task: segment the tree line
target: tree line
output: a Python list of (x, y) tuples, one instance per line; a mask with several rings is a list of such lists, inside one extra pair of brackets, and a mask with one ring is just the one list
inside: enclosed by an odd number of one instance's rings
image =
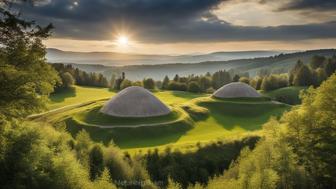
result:
[(121, 77), (117, 78), (114, 74), (110, 81), (110, 87), (115, 90), (120, 90), (130, 86), (142, 86), (148, 89), (174, 90), (179, 91), (187, 91), (197, 93), (212, 93), (217, 89), (228, 83), (240, 81), (250, 85), (257, 90), (270, 91), (281, 88), (291, 86), (319, 86), (324, 81), (333, 73), (336, 71), (336, 56), (328, 58), (323, 56), (316, 55), (311, 58), (309, 64), (304, 64), (300, 59), (288, 73), (276, 74), (272, 74), (269, 70), (261, 69), (258, 76), (251, 78), (248, 73), (236, 73), (232, 70), (227, 71), (223, 69), (212, 74), (208, 72), (204, 75), (198, 75), (180, 76), (177, 74), (171, 79), (166, 75), (162, 81), (156, 81), (151, 78), (146, 78), (142, 81), (131, 81), (126, 78), (126, 74), (123, 72)]
[(61, 79), (56, 85), (55, 90), (58, 91), (64, 89), (68, 89), (72, 87), (75, 84), (83, 86), (105, 87), (109, 87), (109, 83), (107, 79), (103, 75), (102, 73), (91, 72), (89, 73), (73, 67), (70, 63), (66, 65), (61, 63), (55, 63), (50, 65), (57, 71)]

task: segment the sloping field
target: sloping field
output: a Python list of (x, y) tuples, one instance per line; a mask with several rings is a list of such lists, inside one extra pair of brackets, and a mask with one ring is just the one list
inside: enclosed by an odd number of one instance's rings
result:
[[(104, 101), (99, 101), (86, 107), (75, 108), (70, 110), (62, 111), (58, 114), (49, 114), (45, 120), (64, 120), (68, 131), (75, 137), (80, 130), (84, 129), (89, 133), (93, 140), (105, 143), (113, 142), (121, 148), (132, 152), (154, 148), (158, 148), (162, 149), (168, 146), (179, 148), (179, 149), (193, 147), (197, 142), (205, 143), (218, 140), (222, 140), (247, 134), (257, 132), (268, 119), (273, 116), (278, 117), (291, 106), (272, 101), (266, 98), (242, 98), (225, 100), (212, 98), (207, 95), (184, 92), (162, 91), (153, 93), (163, 102), (179, 110), (179, 117), (175, 114), (170, 114), (166, 116), (143, 120), (117, 120), (114, 118), (97, 115), (97, 108), (101, 107)], [(51, 106), (58, 107), (65, 105), (67, 103), (84, 103), (99, 96), (104, 98), (114, 94), (106, 89), (77, 87), (76, 96), (66, 98), (60, 102), (52, 102)], [(95, 127), (87, 123), (107, 125), (112, 121), (115, 124), (147, 124), (158, 123), (157, 126), (127, 128), (103, 128)], [(94, 96), (87, 96), (81, 93), (88, 91), (94, 92)], [(169, 121), (176, 120), (172, 122)]]

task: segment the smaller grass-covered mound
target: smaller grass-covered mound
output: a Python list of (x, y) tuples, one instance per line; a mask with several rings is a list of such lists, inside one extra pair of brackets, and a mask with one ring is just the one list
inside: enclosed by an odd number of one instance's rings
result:
[(268, 98), (261, 97), (257, 98), (237, 98), (221, 99), (215, 98), (208, 97), (204, 98), (195, 99), (194, 103), (200, 106), (209, 110), (212, 119), (216, 120), (216, 123), (222, 125), (226, 129), (230, 130), (234, 128), (239, 127), (245, 130), (255, 130), (260, 129), (263, 124), (268, 121), (271, 116), (278, 117), (282, 115), (284, 111), (289, 110), (291, 106), (277, 102), (272, 101)]
[(261, 97), (261, 96), (254, 88), (250, 86), (245, 83), (239, 82), (233, 82), (228, 84), (227, 84), (220, 88), (216, 91), (213, 94), (214, 97), (219, 98), (242, 98), (240, 97), (246, 98), (250, 98)]
[(273, 99), (274, 100), (288, 104), (292, 105), (296, 105), (301, 103), (301, 101), (299, 97), (301, 91), (307, 89), (307, 87), (298, 87), (293, 86), (289, 87), (286, 87), (282, 88), (267, 92), (262, 92), (263, 94), (264, 95), (269, 97)]

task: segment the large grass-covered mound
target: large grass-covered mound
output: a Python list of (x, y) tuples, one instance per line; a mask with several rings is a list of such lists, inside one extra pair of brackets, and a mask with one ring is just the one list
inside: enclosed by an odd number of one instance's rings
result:
[(66, 122), (67, 130), (75, 137), (79, 131), (83, 130), (88, 131), (93, 140), (100, 142), (107, 143), (112, 141), (120, 147), (123, 148), (130, 148), (151, 147), (175, 142), (189, 130), (193, 128), (193, 122), (187, 113), (180, 108), (172, 108), (173, 111), (167, 115), (147, 118), (127, 118), (110, 116), (99, 112), (100, 106), (75, 114), (73, 117), (67, 119)]
[(121, 91), (110, 100), (102, 107), (100, 111), (105, 114), (118, 117), (152, 117), (166, 115), (170, 113), (170, 109), (157, 98), (149, 91), (141, 87), (135, 86), (131, 86)]
[(137, 117), (120, 117), (108, 115), (101, 112), (101, 106), (97, 106), (90, 109), (85, 110), (74, 115), (73, 114), (73, 119), (80, 124), (95, 127), (107, 128), (126, 127), (136, 127), (151, 126), (155, 126), (175, 122), (180, 119), (184, 119), (185, 115), (177, 108), (172, 108), (172, 111), (166, 115), (157, 116), (153, 117), (143, 117), (145, 118)]
[(240, 82), (232, 82), (220, 88), (216, 91), (214, 92), (213, 96), (217, 98), (239, 98), (243, 97), (246, 98), (261, 97), (261, 95), (252, 87), (244, 83)]

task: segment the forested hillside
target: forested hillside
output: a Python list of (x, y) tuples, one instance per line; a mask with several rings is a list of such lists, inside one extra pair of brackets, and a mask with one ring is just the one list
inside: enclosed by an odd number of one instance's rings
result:
[(252, 77), (266, 70), (273, 73), (287, 73), (295, 64), (299, 59), (308, 65), (310, 59), (315, 55), (330, 57), (336, 54), (336, 50), (332, 49), (323, 49), (321, 50), (313, 50), (309, 51), (285, 54), (281, 54), (276, 56), (267, 57), (250, 59), (242, 59), (226, 61), (217, 61), (188, 64), (184, 63), (178, 63), (154, 65), (142, 65), (120, 66), (107, 66), (99, 65), (77, 64), (73, 64), (74, 67), (77, 67), (85, 71), (103, 73), (104, 77), (110, 78), (112, 74), (121, 75), (122, 72), (125, 72), (130, 80), (141, 80), (145, 77), (149, 77), (158, 80), (162, 80), (165, 75), (168, 75), (170, 78), (177, 74), (181, 76), (185, 76), (193, 74), (198, 75), (204, 74), (207, 72), (215, 72), (219, 70), (228, 70), (233, 69), (234, 71), (239, 73), (248, 72)]

